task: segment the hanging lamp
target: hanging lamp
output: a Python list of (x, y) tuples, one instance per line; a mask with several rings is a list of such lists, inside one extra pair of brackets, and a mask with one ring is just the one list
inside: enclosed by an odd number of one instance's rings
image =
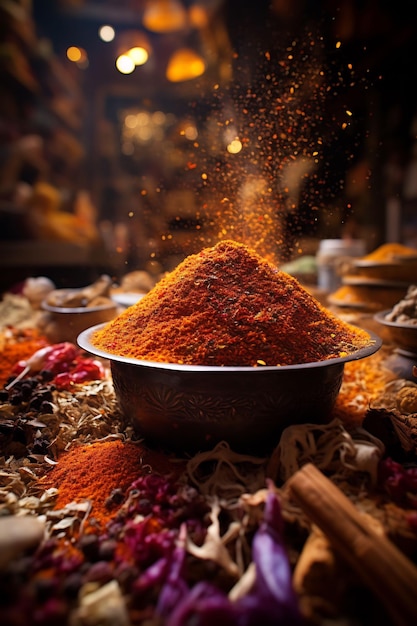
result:
[(190, 48), (181, 48), (173, 53), (168, 63), (166, 71), (166, 78), (171, 82), (182, 82), (196, 78), (202, 75), (206, 69), (206, 63), (202, 57), (194, 50)]
[(182, 3), (178, 0), (148, 0), (145, 6), (142, 21), (143, 25), (150, 31), (160, 33), (174, 32), (186, 28), (188, 24), (188, 14)]

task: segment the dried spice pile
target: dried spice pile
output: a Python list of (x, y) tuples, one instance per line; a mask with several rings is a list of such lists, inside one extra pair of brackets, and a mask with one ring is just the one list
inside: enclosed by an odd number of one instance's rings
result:
[(361, 425), (371, 403), (384, 389), (386, 384), (395, 377), (393, 373), (385, 367), (385, 362), (387, 355), (387, 351), (383, 348), (379, 351), (366, 359), (349, 362), (345, 364), (344, 369), (343, 382), (332, 411), (332, 415), (341, 419), (345, 425), (353, 427)]
[(225, 241), (188, 257), (163, 279), (141, 300), (93, 335), (92, 344), (110, 353), (152, 361), (207, 365), (228, 366), (287, 365), (320, 361), (349, 354), (370, 343), (369, 333), (347, 324), (330, 313), (291, 276), (281, 271), (244, 245), (231, 241)]
[(118, 505), (123, 501), (125, 493), (135, 479), (142, 474), (154, 470), (164, 471), (165, 475), (174, 474), (174, 468), (165, 456), (148, 450), (143, 446), (130, 442), (123, 442), (119, 439), (97, 442), (89, 445), (73, 446), (69, 451), (62, 454), (57, 465), (39, 483), (44, 488), (58, 488), (58, 494), (55, 506), (58, 510), (73, 502), (89, 501), (91, 505), (91, 515), (94, 519), (97, 526), (104, 526), (113, 516)]
[(396, 260), (400, 257), (411, 258), (416, 256), (416, 249), (399, 243), (392, 242), (383, 244), (362, 258), (367, 261), (384, 262), (391, 262)]

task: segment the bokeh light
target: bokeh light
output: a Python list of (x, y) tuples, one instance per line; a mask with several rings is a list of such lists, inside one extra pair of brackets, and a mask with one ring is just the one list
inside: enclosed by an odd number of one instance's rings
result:
[(104, 25), (100, 27), (99, 32), (99, 36), (101, 40), (107, 43), (113, 41), (115, 37), (115, 31), (113, 27), (109, 25)]
[(116, 67), (119, 72), (123, 74), (130, 74), (134, 71), (136, 66), (133, 59), (126, 54), (124, 54), (119, 56), (116, 60)]

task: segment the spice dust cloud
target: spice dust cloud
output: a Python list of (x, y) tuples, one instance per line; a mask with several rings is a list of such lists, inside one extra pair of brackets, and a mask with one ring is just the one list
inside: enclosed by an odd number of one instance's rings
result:
[[(233, 79), (222, 85), (213, 85), (212, 94), (190, 104), (190, 113), (196, 121), (198, 136), (188, 147), (187, 162), (179, 185), (194, 192), (196, 199), (196, 212), (188, 227), (190, 248), (195, 251), (224, 239), (231, 239), (247, 244), (272, 261), (279, 263), (302, 251), (299, 245), (304, 233), (314, 234), (320, 224), (335, 207), (346, 215), (350, 208), (341, 208), (344, 182), (341, 173), (352, 159), (359, 142), (354, 118), (345, 103), (345, 92), (364, 85), (353, 64), (344, 59), (343, 46), (328, 37), (326, 23), (322, 22), (300, 26), (295, 35), (281, 28), (277, 31), (272, 28), (266, 37), (255, 30), (242, 46), (234, 51), (232, 66)], [(161, 234), (175, 245), (177, 232)], [(164, 191), (161, 185), (160, 191), (162, 204)], [(201, 224), (209, 225), (206, 233)]]

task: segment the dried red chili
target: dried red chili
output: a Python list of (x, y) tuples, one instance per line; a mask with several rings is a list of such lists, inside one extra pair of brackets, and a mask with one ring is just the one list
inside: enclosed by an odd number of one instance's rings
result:
[(70, 389), (72, 385), (79, 384), (90, 381), (103, 379), (105, 375), (105, 370), (102, 364), (98, 361), (94, 359), (77, 357), (74, 361), (71, 368), (56, 375), (54, 379), (54, 383), (58, 389)]

